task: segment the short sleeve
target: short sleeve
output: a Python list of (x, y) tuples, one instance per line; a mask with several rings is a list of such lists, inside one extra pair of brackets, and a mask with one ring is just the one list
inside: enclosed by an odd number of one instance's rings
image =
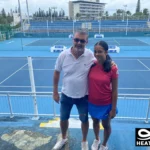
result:
[(119, 75), (118, 70), (117, 64), (116, 66), (115, 64), (112, 68), (112, 79), (117, 79)]
[(64, 59), (65, 59), (66, 54), (63, 52), (61, 52), (56, 61), (55, 66), (55, 70), (61, 72)]

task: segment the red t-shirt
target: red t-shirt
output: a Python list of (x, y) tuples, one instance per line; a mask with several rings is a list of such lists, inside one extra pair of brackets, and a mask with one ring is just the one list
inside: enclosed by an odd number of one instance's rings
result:
[(106, 105), (111, 104), (112, 98), (112, 89), (111, 82), (112, 84), (112, 79), (114, 79), (118, 78), (118, 70), (117, 66), (113, 65), (110, 72), (105, 72), (102, 65), (96, 62), (96, 65), (91, 68), (89, 74), (88, 78), (89, 94), (89, 102), (96, 105)]

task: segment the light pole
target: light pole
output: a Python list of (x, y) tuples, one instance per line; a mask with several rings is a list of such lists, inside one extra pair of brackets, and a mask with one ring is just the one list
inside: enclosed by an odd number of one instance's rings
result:
[(52, 18), (52, 7), (51, 10), (51, 23), (53, 23)]
[[(23, 33), (24, 30), (23, 25), (22, 16), (21, 9), (20, 0), (18, 0), (18, 4), (20, 17), (21, 27), (21, 32)], [(21, 40), (22, 50), (23, 52), (23, 46), (22, 37)], [(24, 35), (25, 37), (25, 32)]]
[(128, 16), (127, 14), (127, 18), (126, 27), (126, 34), (127, 36), (128, 28)]
[(29, 13), (28, 0), (26, 0), (27, 11), (28, 17), (28, 24), (30, 24)]
[(74, 24), (76, 21), (77, 20), (73, 19), (73, 36), (74, 34)]
[(22, 33), (23, 31), (23, 25), (22, 16), (21, 9), (20, 0), (18, 0), (19, 11), (20, 17), (21, 27)]
[(55, 9), (57, 9), (57, 7), (52, 7), (53, 10), (54, 8), (54, 19), (53, 19), (55, 22)]
[(99, 17), (99, 22), (98, 20), (99, 24), (99, 35), (101, 31), (101, 17)]
[(126, 9), (127, 5), (122, 5), (126, 8), (124, 8), (123, 16), (123, 20), (121, 21), (124, 21), (125, 13), (126, 13)]
[(101, 31), (101, 24), (102, 12), (101, 12), (99, 7), (98, 16), (99, 28), (99, 35)]
[(49, 30), (48, 19), (47, 22), (47, 34), (49, 37)]
[[(52, 19), (52, 9), (54, 9), (54, 17), (55, 17), (55, 9), (57, 9), (57, 7), (51, 7), (51, 23), (53, 23)], [(53, 18), (54, 21), (55, 19), (55, 18)]]
[(150, 11), (149, 9), (148, 21), (149, 23), (150, 21)]

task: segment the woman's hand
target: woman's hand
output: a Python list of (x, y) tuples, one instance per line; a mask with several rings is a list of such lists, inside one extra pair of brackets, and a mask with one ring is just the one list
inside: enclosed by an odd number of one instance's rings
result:
[(112, 110), (111, 110), (109, 114), (109, 116), (112, 120), (116, 115), (116, 109)]

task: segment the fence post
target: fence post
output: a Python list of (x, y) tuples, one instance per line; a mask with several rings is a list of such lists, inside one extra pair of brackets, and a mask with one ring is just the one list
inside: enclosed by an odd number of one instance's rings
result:
[(33, 99), (34, 109), (34, 118), (33, 116), (32, 120), (38, 120), (39, 118), (38, 114), (38, 110), (36, 96), (36, 91), (35, 84), (34, 75), (32, 62), (32, 58), (30, 57), (28, 57), (28, 66), (30, 78), (31, 87)]
[(53, 103), (53, 109), (54, 119), (56, 116), (56, 112), (55, 105), (55, 101), (53, 100), (52, 99)]
[(10, 118), (11, 118), (15, 117), (13, 115), (12, 107), (11, 103), (10, 96), (11, 95), (7, 94), (8, 101), (10, 113)]
[(150, 96), (149, 98), (149, 103), (147, 113), (145, 123), (148, 123), (148, 119), (150, 111)]

